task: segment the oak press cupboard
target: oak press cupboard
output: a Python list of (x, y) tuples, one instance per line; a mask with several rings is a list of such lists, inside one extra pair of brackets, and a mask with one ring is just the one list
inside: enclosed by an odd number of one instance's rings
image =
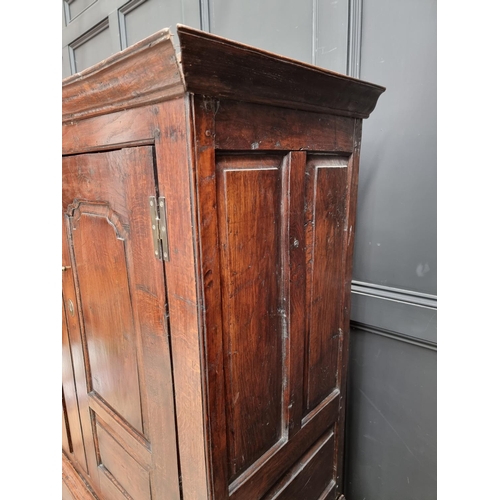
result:
[(345, 404), (353, 244), (362, 118), (368, 118), (384, 88), (179, 25), (180, 55), (176, 55), (169, 30), (163, 30), (96, 65), (63, 81), (63, 191), (62, 196), (63, 342), (63, 498), (114, 500), (179, 500), (336, 499), (343, 495)]

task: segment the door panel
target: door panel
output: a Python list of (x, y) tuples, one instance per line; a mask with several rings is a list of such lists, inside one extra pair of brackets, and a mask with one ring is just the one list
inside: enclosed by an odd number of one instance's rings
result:
[(148, 498), (149, 492), (149, 477), (148, 470), (141, 466), (132, 455), (124, 451), (117, 440), (113, 437), (113, 429), (105, 424), (96, 415), (96, 433), (99, 444), (100, 461), (109, 472), (125, 490), (134, 498)]
[(321, 437), (291, 470), (287, 474), (265, 497), (265, 500), (275, 500), (320, 499), (322, 494), (326, 494), (331, 488), (334, 482), (332, 478), (333, 471), (334, 451), (334, 442), (332, 430), (329, 430), (325, 435)]
[(89, 482), (103, 499), (124, 498), (139, 500), (180, 498), (178, 479), (172, 380), (167, 326), (165, 285), (162, 263), (154, 257), (149, 215), (149, 196), (156, 195), (152, 147), (137, 147), (102, 153), (63, 157), (63, 209), (66, 233), (63, 257), (72, 267), (64, 286), (67, 299), (73, 301), (76, 312), (70, 326), (71, 348), (79, 362), (75, 372), (83, 431), (89, 463)]
[[(138, 371), (137, 346), (130, 298), (131, 294), (126, 258), (128, 247), (127, 235), (116, 214), (105, 204), (79, 202), (70, 220), (75, 261), (81, 297), (85, 298), (82, 302), (82, 313), (85, 329), (91, 379), (91, 390), (105, 401), (118, 414), (138, 431), (143, 432)], [(117, 221), (116, 227), (111, 221)], [(100, 242), (93, 245), (88, 242)]]

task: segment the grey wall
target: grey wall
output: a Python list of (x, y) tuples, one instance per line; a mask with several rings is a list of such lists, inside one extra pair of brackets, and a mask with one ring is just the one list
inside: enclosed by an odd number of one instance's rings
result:
[(360, 78), (381, 83), (389, 89), (381, 97), (374, 113), (364, 124), (363, 151), (363, 167), (360, 173), (359, 214), (355, 256), (356, 278), (372, 283), (432, 294), (436, 294), (436, 117), (436, 0), (363, 0)]
[(131, 0), (74, 0), (63, 2), (63, 76), (68, 76), (130, 45), (161, 28), (182, 23), (307, 62), (383, 85), (388, 87), (371, 117), (364, 122), (361, 158), (352, 304), (352, 325), (348, 415), (349, 430), (347, 476), (347, 500), (431, 500), (436, 498), (436, 274), (436, 0)]
[(360, 78), (379, 83), (387, 87), (371, 117), (365, 121), (363, 129), (353, 287), (352, 329), (350, 359), (347, 500), (431, 500), (437, 498), (436, 431), (436, 345), (437, 341), (436, 252), (436, 0), (363, 0), (361, 12), (352, 22), (358, 35), (352, 59), (359, 60), (358, 74)]
[(347, 499), (421, 500), (436, 498), (436, 392), (433, 388), (436, 380), (436, 352), (434, 348), (421, 346), (415, 343), (404, 342), (358, 329), (353, 329), (351, 346), (352, 352), (349, 398), (350, 419), (348, 451), (349, 469), (347, 491)]

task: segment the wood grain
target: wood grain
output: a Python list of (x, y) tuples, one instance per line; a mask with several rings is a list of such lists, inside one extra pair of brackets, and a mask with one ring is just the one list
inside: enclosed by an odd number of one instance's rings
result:
[[(148, 470), (148, 488), (140, 480), (142, 495), (135, 500), (154, 498), (168, 500), (180, 498), (178, 479), (177, 454), (169, 344), (165, 321), (165, 284), (161, 262), (152, 256), (153, 243), (150, 225), (148, 196), (156, 192), (152, 147), (136, 147), (107, 152), (65, 157), (63, 163), (63, 209), (67, 219), (69, 247), (71, 251), (71, 272), (64, 274), (75, 278), (75, 292), (67, 285), (62, 289), (74, 299), (80, 326), (80, 336), (74, 335), (75, 351), (83, 357), (83, 364), (75, 374), (78, 390), (90, 476), (89, 480), (100, 496), (114, 498), (127, 498), (124, 476), (119, 473), (120, 479), (113, 475), (128, 453), (138, 463), (147, 459), (147, 452), (151, 451), (151, 466)], [(105, 447), (107, 464), (103, 464), (99, 437), (107, 439)], [(101, 429), (109, 427), (110, 431), (98, 434), (96, 421), (101, 421)], [(112, 435), (117, 437), (111, 441), (107, 437)], [(145, 449), (137, 452), (138, 445)]]
[(339, 370), (339, 384), (341, 395), (339, 410), (339, 419), (337, 426), (338, 440), (336, 444), (336, 453), (334, 469), (340, 493), (345, 490), (344, 481), (344, 472), (346, 412), (347, 381), (350, 337), (351, 284), (353, 269), (355, 228), (359, 175), (359, 164), (362, 130), (362, 120), (357, 120), (355, 126), (354, 133), (355, 149), (349, 160), (348, 173), (348, 181), (347, 230), (344, 235), (345, 260), (344, 265), (344, 286), (342, 306), (342, 334), (340, 341), (339, 358), (338, 362)]
[(210, 498), (206, 420), (205, 378), (206, 374), (203, 336), (200, 331), (202, 312), (199, 306), (199, 277), (195, 272), (198, 267), (198, 256), (195, 252), (195, 234), (196, 220), (195, 215), (194, 174), (191, 155), (191, 137), (189, 99), (174, 99), (158, 106), (157, 126), (162, 132), (156, 143), (159, 195), (166, 198), (170, 247), (170, 261), (163, 263), (168, 285), (168, 295), (170, 327), (177, 421), (177, 432), (180, 468), (184, 500), (202, 500)]
[(106, 208), (104, 216), (95, 215), (94, 205), (79, 204), (79, 215), (72, 218), (73, 243), (81, 295), (85, 298), (82, 302), (83, 321), (85, 325), (89, 358), (89, 370), (92, 378), (91, 390), (96, 392), (119, 414), (137, 430), (143, 433), (143, 425), (139, 383), (136, 339), (134, 333), (133, 315), (130, 300), (129, 278), (127, 270), (126, 255), (127, 241), (122, 240), (127, 236), (117, 235), (116, 230), (109, 222), (106, 205), (97, 205)]
[(216, 111), (215, 118), (215, 148), (223, 150), (263, 151), (270, 150), (284, 151), (293, 150), (336, 152), (351, 152), (354, 146), (353, 135), (354, 119), (346, 117), (336, 116), (316, 112), (293, 110), (278, 107), (247, 103), (238, 101), (221, 100), (214, 103)]
[(304, 216), (304, 197), (306, 182), (306, 153), (301, 151), (291, 151), (287, 159), (287, 170), (288, 180), (285, 207), (288, 203), (288, 213), (284, 209), (283, 214), (288, 220), (286, 225), (288, 230), (284, 237), (284, 244), (286, 248), (288, 272), (285, 284), (285, 309), (288, 320), (289, 338), (288, 342), (289, 350), (289, 371), (287, 375), (289, 381), (288, 420), (288, 436), (290, 440), (301, 428), (302, 411), (304, 394), (304, 369), (306, 341), (306, 322), (307, 318), (305, 306), (306, 302), (306, 258), (304, 250), (306, 246)]
[(158, 32), (93, 66), (63, 80), (62, 95), (62, 122), (76, 121), (80, 119), (162, 101), (183, 94), (184, 90), (181, 71), (177, 61), (169, 30), (165, 29)]
[(132, 498), (137, 499), (143, 499), (150, 498), (150, 493), (149, 476), (148, 471), (141, 467), (133, 457), (123, 449), (113, 437), (113, 430), (97, 418), (96, 433), (97, 440), (99, 443), (99, 452), (102, 465), (108, 469), (111, 474)]
[(99, 500), (95, 493), (85, 481), (81, 477), (64, 454), (62, 454), (62, 494), (63, 500)]
[(176, 25), (181, 47), (181, 60), (187, 91), (208, 96), (286, 107), (294, 109), (303, 109), (352, 117), (367, 118), (373, 110), (380, 95), (385, 89), (380, 86), (365, 82), (314, 66), (281, 56), (181, 25)]
[(211, 473), (209, 477), (211, 498), (228, 498), (228, 448), (226, 436), (226, 395), (225, 388), (222, 307), (220, 273), (220, 240), (218, 228), (217, 192), (215, 150), (214, 138), (215, 134), (214, 112), (217, 104), (211, 99), (194, 95), (190, 100), (193, 139), (192, 152), (195, 168), (195, 191), (197, 231), (196, 249), (200, 259), (200, 272), (199, 293), (203, 312), (200, 323), (205, 344), (207, 379), (207, 425), (210, 435), (210, 447), (207, 446), (209, 466)]
[[(66, 315), (66, 320), (75, 386), (84, 447), (86, 451), (85, 457), (87, 466), (82, 468), (78, 460), (73, 459), (72, 464), (78, 472), (84, 476), (86, 480), (90, 482), (90, 474), (96, 474), (97, 466), (95, 454), (91, 452), (94, 448), (94, 443), (92, 437), (92, 426), (89, 413), (87, 409), (88, 403), (89, 381), (87, 374), (88, 358), (84, 349), (85, 337), (81, 325), (77, 304), (77, 285), (72, 268), (74, 267), (71, 259), (70, 244), (69, 219), (66, 213), (66, 207), (63, 203), (62, 218), (63, 225), (62, 240), (62, 264), (71, 268), (62, 273), (62, 292)], [(64, 175), (64, 159), (63, 161), (63, 179)]]
[(246, 500), (252, 498), (262, 498), (267, 491), (306, 453), (312, 443), (314, 443), (334, 424), (338, 417), (339, 399), (338, 397), (333, 400), (321, 411), (289, 441), (286, 445), (282, 447), (262, 466), (258, 470), (258, 474), (249, 474), (244, 481), (235, 481), (230, 487), (231, 495), (231, 499), (238, 500)]
[(124, 147), (131, 147), (139, 145), (153, 145), (155, 137), (159, 132), (154, 125), (154, 118), (156, 109), (155, 105), (126, 110), (78, 121), (63, 123), (62, 128), (62, 154), (66, 155), (98, 151), (102, 151)]
[(304, 109), (346, 116), (365, 118), (369, 116), (385, 88), (251, 47), (178, 24), (178, 34), (181, 46), (180, 65), (177, 59), (168, 29), (162, 30), (93, 66), (63, 80), (63, 122), (77, 121), (81, 119), (163, 101), (177, 97), (188, 91), (198, 94), (273, 105), (297, 109)]
[[(340, 391), (337, 385), (339, 331), (342, 313), (342, 293), (348, 156), (328, 155), (302, 151), (280, 152), (274, 156), (268, 151), (217, 152), (217, 134), (212, 132), (222, 108), (217, 101), (205, 98), (192, 100), (196, 122), (198, 165), (197, 169), (200, 240), (200, 254), (210, 256), (203, 261), (203, 276), (205, 280), (205, 327), (214, 334), (206, 337), (210, 372), (208, 389), (210, 405), (214, 412), (210, 419), (212, 464), (216, 456), (214, 483), (220, 498), (259, 498), (306, 452), (304, 436), (320, 435), (326, 431), (326, 421), (334, 422), (335, 438), (328, 446), (329, 476), (314, 495), (331, 497), (335, 483), (333, 476), (337, 436), (336, 420), (326, 420), (338, 407)], [(245, 134), (242, 122), (236, 120), (232, 125), (228, 113), (224, 131), (232, 139)], [(260, 364), (259, 345), (264, 338), (267, 366)], [(258, 394), (268, 395), (266, 411), (261, 413)], [(272, 423), (277, 422), (278, 408), (282, 434), (272, 433)], [(270, 312), (281, 318), (281, 332), (269, 318)], [(257, 111), (254, 118), (265, 119), (258, 106), (253, 106)], [(262, 431), (259, 422), (265, 422), (266, 426)], [(279, 350), (281, 356), (272, 357)]]
[(217, 158), (219, 194), (217, 198), (222, 255), (221, 260), (223, 295), (224, 338), (227, 403), (226, 416), (231, 478), (233, 479), (279, 440), (282, 434), (283, 347), (282, 330), (282, 283), (280, 202), (281, 198), (281, 157), (236, 155)]
[(337, 387), (337, 379), (339, 338), (342, 326), (343, 262), (343, 246), (346, 227), (347, 159), (334, 157), (310, 155), (307, 164), (306, 211), (305, 215), (306, 231), (307, 289), (307, 319), (306, 389), (307, 399), (303, 410), (308, 413)]
[(286, 500), (309, 499), (319, 498), (326, 488), (330, 486), (332, 473), (334, 448), (333, 441), (333, 432), (330, 430), (316, 442), (308, 452), (302, 456), (300, 460), (289, 471), (282, 480), (280, 480), (264, 498), (264, 500)]

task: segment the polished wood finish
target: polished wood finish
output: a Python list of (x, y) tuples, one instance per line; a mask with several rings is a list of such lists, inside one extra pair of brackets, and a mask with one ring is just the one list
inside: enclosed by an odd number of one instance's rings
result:
[[(179, 26), (182, 53), (177, 59), (166, 29), (63, 83), (63, 266), (69, 267), (63, 274), (63, 448), (76, 474), (81, 476), (100, 499), (169, 500), (230, 499), (336, 499), (342, 492), (349, 309), (361, 121), (374, 107), (383, 88)], [(170, 259), (162, 261), (155, 257), (149, 197), (165, 197)], [(78, 495), (76, 483), (65, 481), (64, 495)], [(253, 87), (242, 75), (251, 68)]]
[(83, 480), (80, 474), (76, 471), (71, 462), (63, 452), (62, 459), (62, 500), (98, 500), (98, 499), (91, 487)]
[[(132, 498), (149, 498), (150, 487), (156, 498), (179, 498), (177, 459), (169, 347), (165, 328), (165, 284), (160, 262), (147, 259), (145, 243), (153, 244), (149, 218), (149, 206), (143, 200), (144, 193), (155, 193), (153, 151), (151, 147), (135, 147), (100, 153), (68, 156), (63, 159), (63, 205), (71, 269), (64, 276), (75, 281), (63, 283), (63, 290), (75, 298), (73, 308), (78, 309), (79, 325), (75, 325), (72, 348), (84, 362), (74, 374), (79, 383), (79, 404), (88, 465), (89, 480), (98, 494), (125, 499), (140, 487), (143, 495)], [(122, 464), (129, 464), (125, 472)], [(143, 459), (150, 453), (151, 459)]]

